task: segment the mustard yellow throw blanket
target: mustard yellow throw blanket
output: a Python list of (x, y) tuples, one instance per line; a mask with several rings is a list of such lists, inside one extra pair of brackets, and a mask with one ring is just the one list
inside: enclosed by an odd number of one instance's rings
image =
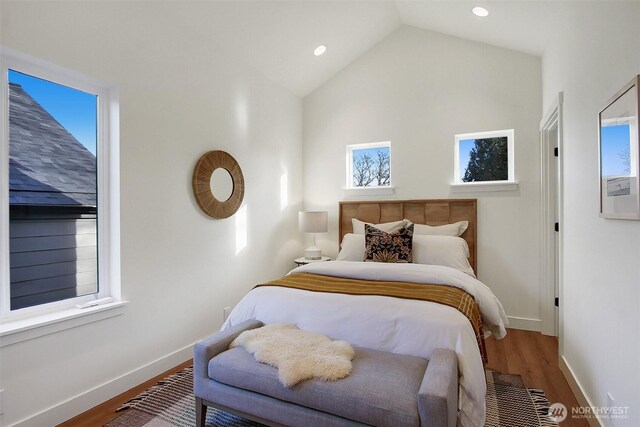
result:
[(428, 301), (450, 306), (461, 312), (470, 322), (476, 336), (483, 362), (487, 363), (487, 357), (482, 326), (482, 321), (479, 307), (471, 295), (460, 288), (444, 285), (388, 281), (376, 281), (327, 276), (308, 273), (294, 273), (273, 281), (255, 286), (278, 286), (318, 292), (337, 293), (353, 295), (374, 295)]

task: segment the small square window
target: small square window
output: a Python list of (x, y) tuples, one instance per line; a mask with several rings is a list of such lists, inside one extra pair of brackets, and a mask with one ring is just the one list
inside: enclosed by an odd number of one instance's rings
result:
[(462, 184), (486, 182), (514, 182), (514, 129), (497, 131), (462, 134), (455, 135), (455, 146), (454, 151), (455, 155), (454, 166), (454, 184)]
[(346, 175), (347, 179), (346, 188), (360, 188), (367, 187), (371, 188), (391, 186), (391, 170), (390, 166), (391, 154), (391, 142), (386, 142), (370, 143), (349, 145), (346, 147), (347, 151)]

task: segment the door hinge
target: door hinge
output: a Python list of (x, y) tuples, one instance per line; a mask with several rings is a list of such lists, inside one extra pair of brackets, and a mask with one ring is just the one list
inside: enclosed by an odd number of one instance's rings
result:
[(554, 155), (555, 157), (559, 157), (559, 151), (558, 147), (555, 147), (554, 150)]
[(559, 297), (555, 297), (555, 306), (558, 307), (559, 307)]
[(559, 232), (559, 224), (557, 221), (554, 226), (555, 231), (558, 232)]

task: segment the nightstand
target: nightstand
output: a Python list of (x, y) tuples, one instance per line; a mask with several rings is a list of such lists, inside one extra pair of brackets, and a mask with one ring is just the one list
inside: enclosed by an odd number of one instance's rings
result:
[(322, 256), (321, 259), (313, 260), (309, 260), (304, 257), (301, 257), (294, 260), (294, 261), (298, 266), (305, 265), (311, 263), (329, 261), (331, 257), (328, 257)]

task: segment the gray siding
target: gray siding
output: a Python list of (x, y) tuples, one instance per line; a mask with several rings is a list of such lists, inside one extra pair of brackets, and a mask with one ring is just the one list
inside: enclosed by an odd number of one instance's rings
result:
[(10, 223), (10, 254), (11, 306), (12, 310), (97, 292), (97, 239), (95, 218), (69, 219), (12, 219)]

